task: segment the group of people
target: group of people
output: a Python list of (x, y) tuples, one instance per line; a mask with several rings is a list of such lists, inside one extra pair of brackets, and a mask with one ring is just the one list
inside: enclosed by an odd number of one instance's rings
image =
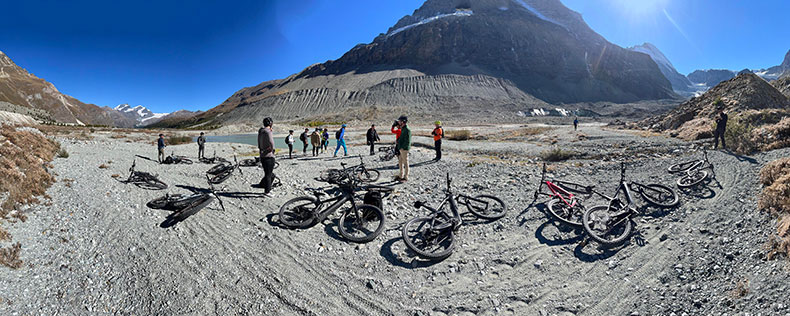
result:
[[(309, 128), (305, 128), (304, 132), (300, 134), (299, 139), (303, 144), (303, 154), (306, 156), (309, 145), (312, 145), (312, 156), (317, 156), (327, 150), (329, 142), (329, 132), (327, 128), (322, 129), (316, 127), (311, 133)], [(293, 158), (294, 149), (293, 148), (295, 143), (293, 130), (289, 130), (289, 134), (285, 137), (285, 142), (289, 149), (289, 159)], [(344, 124), (342, 128), (346, 128)]]

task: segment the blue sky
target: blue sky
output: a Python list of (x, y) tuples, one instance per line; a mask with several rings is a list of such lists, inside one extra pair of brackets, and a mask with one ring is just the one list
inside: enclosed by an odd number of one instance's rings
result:
[[(0, 22), (0, 49), (28, 71), (53, 83), (61, 91), (88, 103), (111, 106), (121, 103), (142, 104), (157, 112), (168, 112), (180, 109), (205, 110), (217, 105), (241, 88), (293, 74), (312, 64), (337, 58), (358, 43), (366, 43), (421, 5), (423, 0), (293, 0), (243, 1), (89, 1), (85, 0), (63, 1), (3, 1), (4, 14)], [(779, 64), (790, 47), (790, 1), (690, 0), (561, 0), (570, 8), (581, 13), (592, 28), (614, 43), (625, 47), (650, 41), (662, 50), (681, 73), (707, 68), (761, 68)]]

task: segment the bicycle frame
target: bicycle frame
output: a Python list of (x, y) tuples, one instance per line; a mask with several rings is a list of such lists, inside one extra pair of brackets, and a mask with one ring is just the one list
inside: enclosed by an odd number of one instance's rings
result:
[[(546, 165), (544, 162), (543, 169), (541, 179), (539, 182), (539, 186), (535, 192), (535, 199), (539, 195), (545, 195), (553, 198), (558, 197), (562, 202), (571, 207), (575, 207), (578, 203), (576, 199), (574, 194), (563, 188), (546, 179)], [(541, 190), (544, 185), (552, 192), (550, 193), (545, 193), (541, 191)], [(585, 191), (592, 192), (592, 186), (585, 186)]]

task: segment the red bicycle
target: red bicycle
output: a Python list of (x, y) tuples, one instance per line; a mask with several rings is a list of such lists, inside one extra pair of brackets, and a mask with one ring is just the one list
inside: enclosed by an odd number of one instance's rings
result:
[[(541, 195), (545, 195), (551, 198), (547, 205), (550, 213), (558, 220), (563, 223), (576, 227), (582, 227), (582, 219), (586, 209), (576, 197), (574, 193), (591, 195), (595, 186), (591, 185), (583, 185), (578, 183), (567, 181), (552, 179), (546, 179), (547, 168), (544, 162), (540, 183), (534, 194), (535, 201)], [(540, 191), (544, 185), (549, 189), (550, 193)]]

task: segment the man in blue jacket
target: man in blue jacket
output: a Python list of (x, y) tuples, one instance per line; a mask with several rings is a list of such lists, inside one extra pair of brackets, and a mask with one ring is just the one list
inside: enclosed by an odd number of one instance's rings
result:
[(345, 142), (345, 132), (346, 124), (342, 124), (341, 128), (337, 133), (336, 131), (337, 146), (333, 157), (337, 157), (337, 154), (341, 146), (343, 147), (344, 151), (344, 156), (348, 156), (347, 149)]

